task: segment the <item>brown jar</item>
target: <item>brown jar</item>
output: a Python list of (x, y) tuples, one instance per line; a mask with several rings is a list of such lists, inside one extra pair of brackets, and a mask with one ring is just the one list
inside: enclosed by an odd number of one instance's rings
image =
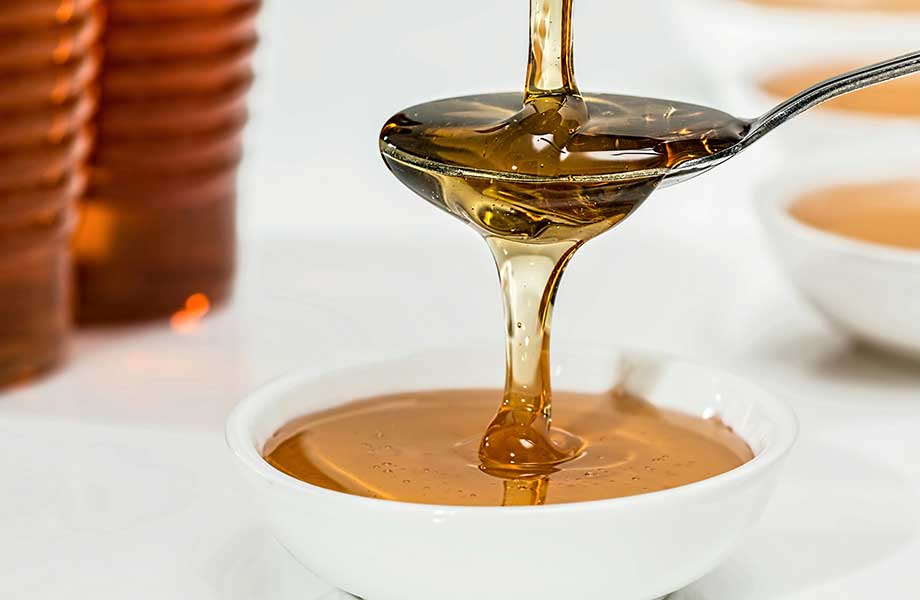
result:
[(242, 156), (241, 134), (247, 117), (245, 97), (252, 81), (251, 56), (256, 43), (255, 17), (260, 2), (252, 0), (103, 0), (108, 17), (103, 39), (104, 57), (99, 83), (100, 101), (95, 123), (96, 143), (90, 158), (89, 186), (80, 203), (81, 220), (74, 240), (77, 289), (76, 313), (79, 323), (101, 323), (165, 317), (182, 309), (189, 297), (204, 295), (212, 305), (227, 299), (231, 292), (235, 261), (236, 171)]
[(93, 83), (99, 64), (95, 45), (100, 29), (95, 0), (33, 0), (0, 4), (0, 386), (27, 379), (59, 363), (65, 355), (71, 316), (71, 264), (69, 242), (75, 218), (75, 203), (85, 187), (84, 167), (92, 142), (88, 125), (96, 103)]

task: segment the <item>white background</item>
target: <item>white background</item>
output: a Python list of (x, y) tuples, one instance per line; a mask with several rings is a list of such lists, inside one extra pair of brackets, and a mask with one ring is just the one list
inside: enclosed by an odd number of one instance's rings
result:
[[(522, 86), (527, 2), (362, 1), (274, 0), (267, 3), (242, 203), (243, 263), (236, 298), (188, 335), (175, 334), (162, 324), (80, 333), (69, 366), (49, 377), (0, 397), (0, 599), (329, 600), (338, 596), (299, 568), (272, 540), (234, 469), (220, 433), (226, 413), (254, 386), (295, 368), (319, 371), (423, 348), (486, 339), (500, 347), (501, 311), (493, 267), (485, 247), (470, 230), (408, 193), (387, 173), (376, 152), (377, 128), (393, 111), (426, 98)], [(679, 600), (868, 600), (915, 597), (920, 548), (916, 532), (920, 517), (920, 366), (854, 348), (797, 296), (771, 258), (751, 209), (750, 180), (771, 176), (766, 150), (758, 149), (698, 180), (658, 193), (626, 224), (588, 245), (573, 261), (558, 297), (554, 337), (659, 349), (728, 367), (787, 397), (802, 420), (802, 437), (762, 522), (722, 567), (678, 595)], [(576, 48), (581, 87), (717, 103), (719, 96), (689, 48), (708, 39), (661, 25), (656, 16), (672, 2), (578, 0)]]

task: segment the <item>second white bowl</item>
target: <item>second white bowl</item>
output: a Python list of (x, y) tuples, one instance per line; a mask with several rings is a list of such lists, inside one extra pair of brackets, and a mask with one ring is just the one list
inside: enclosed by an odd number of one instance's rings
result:
[(920, 358), (920, 252), (860, 241), (829, 233), (800, 222), (789, 213), (789, 206), (807, 192), (833, 185), (890, 181), (916, 175), (916, 158), (903, 148), (878, 145), (872, 148), (863, 147), (857, 152), (846, 150), (822, 154), (772, 172), (757, 193), (757, 209), (769, 241), (774, 249), (781, 265), (804, 296), (832, 322), (855, 339), (904, 355)]

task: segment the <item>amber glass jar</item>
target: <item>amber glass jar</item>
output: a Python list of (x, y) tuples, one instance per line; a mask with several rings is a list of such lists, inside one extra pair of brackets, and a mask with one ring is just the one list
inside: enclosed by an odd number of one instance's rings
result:
[(96, 143), (90, 159), (90, 184), (80, 203), (81, 217), (74, 243), (77, 289), (77, 318), (85, 324), (165, 317), (182, 308), (190, 296), (205, 295), (211, 304), (225, 300), (231, 293), (235, 259), (236, 172), (242, 155), (241, 133), (247, 117), (245, 97), (252, 80), (251, 55), (256, 43), (255, 18), (260, 2), (253, 0), (104, 0), (107, 16), (103, 38), (104, 58), (100, 81), (100, 105), (95, 121)]
[(95, 0), (32, 0), (0, 3), (0, 386), (23, 380), (49, 369), (63, 359), (70, 329), (71, 285), (69, 238), (73, 228), (75, 203), (85, 185), (84, 163), (91, 147), (89, 124), (96, 103), (93, 82), (100, 64), (95, 47), (100, 29)]

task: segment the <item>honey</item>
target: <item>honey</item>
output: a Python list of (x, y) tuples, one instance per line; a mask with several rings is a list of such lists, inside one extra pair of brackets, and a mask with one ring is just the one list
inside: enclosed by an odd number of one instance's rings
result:
[(266, 460), (290, 476), (336, 491), (374, 498), (432, 504), (486, 506), (551, 504), (599, 500), (664, 490), (698, 481), (730, 470), (753, 458), (749, 447), (717, 419), (705, 419), (659, 408), (618, 390), (603, 394), (554, 393), (554, 400), (564, 407), (555, 424), (562, 430), (578, 436), (587, 446), (583, 456), (555, 467), (552, 472), (522, 477), (504, 477), (481, 467), (477, 452), (480, 436), (502, 396), (502, 390), (450, 390), (400, 394), (360, 400), (290, 422), (265, 445)]
[(403, 184), (430, 203), (471, 225), (487, 242), (499, 271), (506, 321), (506, 377), (503, 391), (434, 391), (364, 400), (287, 424), (266, 448), (267, 459), (280, 469), (314, 484), (348, 493), (401, 501), (462, 505), (527, 505), (594, 500), (666, 489), (722, 473), (752, 458), (748, 446), (720, 422), (664, 411), (622, 393), (594, 396), (554, 391), (551, 384), (550, 329), (556, 293), (567, 263), (586, 242), (622, 222), (654, 191), (662, 176), (629, 177), (635, 171), (662, 173), (692, 159), (713, 155), (739, 141), (750, 123), (717, 110), (679, 102), (608, 94), (582, 94), (575, 82), (571, 32), (572, 0), (531, 0), (531, 32), (524, 92), (461, 97), (425, 103), (400, 111), (384, 124), (378, 144), (387, 166)]
[(910, 250), (920, 250), (920, 180), (904, 179), (883, 182), (842, 184), (813, 191), (798, 198), (790, 207), (789, 213), (802, 223), (830, 233), (857, 240)]

